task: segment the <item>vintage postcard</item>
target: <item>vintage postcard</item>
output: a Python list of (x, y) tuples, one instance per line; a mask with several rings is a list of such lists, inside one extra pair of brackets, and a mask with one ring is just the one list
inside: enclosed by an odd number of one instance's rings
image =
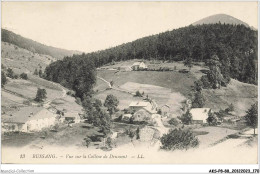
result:
[(1, 59), (1, 164), (13, 164), (258, 164), (258, 8), (258, 2), (241, 2), (2, 2)]

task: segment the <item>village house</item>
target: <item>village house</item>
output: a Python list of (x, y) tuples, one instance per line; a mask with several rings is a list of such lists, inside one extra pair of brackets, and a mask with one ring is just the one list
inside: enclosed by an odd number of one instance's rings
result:
[(63, 116), (64, 120), (65, 121), (72, 123), (80, 123), (81, 118), (80, 117), (79, 113), (73, 112), (67, 112), (65, 113), (64, 114), (64, 118)]
[(207, 123), (208, 114), (212, 111), (211, 110), (210, 108), (194, 108), (190, 110), (190, 112), (192, 116), (192, 122), (195, 124), (202, 124)]
[(122, 117), (122, 121), (128, 121), (126, 122), (130, 121), (130, 119), (132, 116), (132, 114), (124, 114)]
[(51, 112), (44, 108), (40, 107), (35, 107), (31, 106), (29, 107), (23, 107), (19, 109), (20, 110), (7, 115), (2, 115), (2, 131), (5, 132), (27, 132), (40, 131), (44, 128), (50, 127), (56, 124), (56, 117), (57, 115)]
[(147, 101), (137, 101), (131, 102), (129, 106), (130, 110), (135, 111), (135, 112), (141, 109), (145, 109), (148, 113), (153, 114), (157, 113), (157, 103), (156, 105), (155, 101), (152, 100), (151, 102)]
[(136, 62), (132, 65), (132, 69), (135, 70), (140, 70), (147, 69), (147, 64), (146, 66), (144, 62)]

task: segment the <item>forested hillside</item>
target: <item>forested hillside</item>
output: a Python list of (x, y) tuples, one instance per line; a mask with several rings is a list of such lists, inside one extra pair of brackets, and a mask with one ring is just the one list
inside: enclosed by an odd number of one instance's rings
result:
[(91, 59), (87, 58), (85, 54), (81, 54), (83, 55), (74, 55), (71, 57), (66, 57), (62, 60), (59, 60), (50, 64), (45, 70), (45, 79), (53, 81), (59, 83), (64, 86), (75, 91), (77, 97), (83, 98), (84, 94), (87, 95), (91, 95), (92, 93), (92, 89), (96, 81), (96, 70), (95, 68), (93, 59)]
[[(257, 84), (257, 32), (243, 25), (209, 24), (207, 25), (189, 26), (147, 37), (115, 47), (101, 51), (75, 56), (71, 58), (67, 58), (63, 61), (59, 61), (52, 64), (46, 69), (47, 79), (53, 80), (57, 82), (60, 82), (65, 79), (68, 83), (67, 77), (74, 79), (82, 72), (75, 69), (82, 67), (84, 63), (88, 63), (94, 61), (95, 66), (98, 67), (113, 61), (119, 61), (133, 59), (155, 59), (167, 61), (174, 61), (189, 60), (189, 62), (203, 61), (207, 63), (218, 60), (219, 64), (218, 66), (225, 79), (233, 78), (243, 82)], [(68, 59), (74, 66), (68, 65)], [(60, 71), (66, 73), (66, 75), (60, 74)], [(71, 74), (67, 72), (74, 72)]]
[(82, 53), (77, 51), (73, 51), (57, 48), (53, 47), (44, 45), (44, 44), (39, 43), (30, 39), (25, 38), (10, 31), (3, 29), (1, 30), (2, 40), (3, 42), (7, 42), (15, 45), (21, 48), (31, 51), (31, 52), (40, 54), (49, 55), (58, 59), (61, 59), (65, 57), (66, 56), (71, 56), (74, 54), (80, 54)]

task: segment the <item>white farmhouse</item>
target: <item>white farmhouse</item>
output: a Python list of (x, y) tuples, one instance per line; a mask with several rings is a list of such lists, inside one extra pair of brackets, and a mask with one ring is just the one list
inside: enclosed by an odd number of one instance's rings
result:
[(194, 108), (190, 110), (190, 112), (192, 116), (192, 120), (193, 120), (192, 122), (196, 124), (200, 124), (207, 123), (208, 114), (212, 111), (211, 110), (210, 108)]
[(147, 64), (146, 66), (144, 62), (136, 62), (132, 65), (132, 69), (135, 70), (140, 70), (147, 69)]
[(27, 132), (40, 131), (44, 128), (49, 127), (55, 125), (56, 121), (56, 117), (57, 115), (51, 112), (44, 108), (40, 107), (36, 107), (30, 106), (32, 107), (25, 107), (21, 108), (17, 111), (8, 115), (2, 115), (2, 131), (5, 132), (17, 132), (15, 131), (22, 132)]

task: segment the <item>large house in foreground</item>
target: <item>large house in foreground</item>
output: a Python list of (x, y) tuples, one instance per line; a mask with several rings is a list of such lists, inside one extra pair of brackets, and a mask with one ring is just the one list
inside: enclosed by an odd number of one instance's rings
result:
[(57, 115), (51, 112), (44, 108), (40, 107), (36, 107), (30, 106), (32, 107), (23, 107), (19, 109), (19, 111), (6, 115), (2, 115), (1, 126), (2, 124), (2, 131), (5, 132), (26, 132), (39, 131), (43, 129), (44, 128), (49, 127), (55, 125), (56, 121), (56, 117)]
[(147, 69), (147, 64), (146, 66), (144, 62), (136, 62), (132, 65), (132, 69), (135, 70), (140, 70)]
[(208, 114), (212, 111), (211, 110), (210, 108), (192, 108), (190, 111), (190, 112), (192, 116), (193, 121), (191, 121), (195, 124), (202, 124), (207, 123)]

